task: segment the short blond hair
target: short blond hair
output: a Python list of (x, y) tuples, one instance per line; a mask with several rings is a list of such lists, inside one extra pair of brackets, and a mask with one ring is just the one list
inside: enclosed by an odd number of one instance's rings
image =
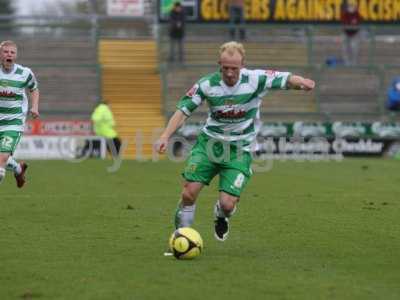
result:
[(8, 40), (4, 40), (6, 41), (2, 41), (0, 44), (0, 49), (1, 49), (6, 46), (12, 46), (16, 48), (17, 50), (17, 45), (14, 41)]
[(221, 46), (219, 51), (220, 55), (221, 55), (226, 52), (230, 55), (234, 55), (235, 52), (237, 52), (241, 55), (244, 60), (245, 56), (245, 50), (243, 44), (233, 41), (225, 43), (222, 45)]

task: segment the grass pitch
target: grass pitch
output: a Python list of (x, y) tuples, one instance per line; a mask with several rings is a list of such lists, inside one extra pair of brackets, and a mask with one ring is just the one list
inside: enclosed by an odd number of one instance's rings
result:
[(243, 194), (238, 212), (232, 219), (231, 236), (224, 244), (213, 239), (212, 208), (217, 196), (216, 182), (203, 191), (198, 202), (196, 219), (193, 227), (201, 233), (205, 246), (203, 254), (194, 261), (180, 261), (163, 256), (169, 236), (173, 230), (173, 216), (180, 191), (180, 171), (184, 165), (165, 161), (157, 163), (123, 162), (121, 169), (114, 173), (106, 171), (112, 161), (89, 160), (78, 164), (61, 161), (31, 162), (28, 172), (30, 182), (23, 190), (17, 190), (11, 172), (0, 187), (0, 299), (220, 299), (400, 299), (400, 161), (351, 159), (340, 162), (274, 162), (271, 171), (255, 174)]

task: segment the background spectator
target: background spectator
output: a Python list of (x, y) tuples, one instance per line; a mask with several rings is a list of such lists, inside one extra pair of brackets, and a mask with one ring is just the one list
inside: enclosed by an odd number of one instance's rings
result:
[(170, 26), (169, 30), (170, 38), (170, 54), (169, 59), (171, 62), (175, 61), (176, 55), (176, 50), (178, 53), (178, 59), (181, 64), (184, 60), (184, 47), (183, 42), (185, 31), (185, 15), (184, 10), (180, 2), (176, 2), (173, 7), (170, 14), (169, 21)]
[(230, 35), (232, 40), (235, 40), (236, 36), (236, 32), (239, 31), (239, 39), (243, 41), (246, 37), (244, 26), (245, 19), (244, 18), (244, 0), (230, 0), (229, 3), (229, 9), (230, 31)]
[(121, 146), (121, 142), (115, 129), (114, 130), (115, 124), (113, 114), (106, 102), (107, 101), (102, 100), (104, 101), (98, 105), (92, 114), (91, 119), (93, 123), (93, 128), (96, 135), (100, 136), (105, 138), (107, 143), (107, 148), (109, 152), (113, 157), (118, 156)]
[(387, 95), (387, 100), (386, 107), (390, 110), (396, 111), (400, 111), (400, 77), (396, 77), (393, 81), (392, 84), (388, 90)]
[(357, 4), (353, 1), (348, 1), (344, 6), (341, 13), (341, 21), (343, 25), (343, 43), (342, 48), (343, 54), (343, 58), (345, 65), (355, 65), (357, 64), (359, 48), (360, 38), (360, 27), (361, 17), (359, 13)]

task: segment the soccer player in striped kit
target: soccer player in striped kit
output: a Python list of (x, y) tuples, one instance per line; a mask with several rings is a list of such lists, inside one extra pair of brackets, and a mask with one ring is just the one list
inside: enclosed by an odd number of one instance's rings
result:
[(6, 168), (12, 170), (14, 174), (18, 188), (21, 188), (25, 183), (25, 172), (27, 168), (27, 164), (23, 162), (17, 163), (12, 156), (19, 142), (24, 130), (26, 115), (28, 111), (28, 97), (26, 92), (28, 92), (31, 103), (30, 113), (34, 119), (40, 116), (38, 108), (39, 102), (39, 95), (38, 84), (32, 71), (28, 68), (15, 63), (18, 49), (16, 43), (12, 41), (4, 41), (0, 43), (0, 58), (1, 62), (0, 75), (0, 184), (6, 174)]
[(202, 188), (210, 183), (215, 176), (219, 174), (219, 196), (215, 205), (215, 236), (217, 240), (224, 241), (229, 236), (229, 218), (234, 213), (242, 191), (252, 175), (251, 166), (252, 159), (251, 155), (261, 123), (260, 118), (260, 109), (262, 98), (270, 89), (293, 89), (309, 91), (313, 89), (316, 84), (313, 80), (289, 73), (270, 70), (249, 70), (244, 67), (245, 50), (242, 44), (235, 42), (227, 42), (220, 47), (219, 70), (200, 79), (178, 103), (177, 110), (171, 118), (157, 143), (156, 148), (159, 153), (165, 153), (170, 138), (200, 104), (206, 102), (210, 108), (208, 118), (200, 133), (187, 161), (183, 176), (185, 180), (181, 197), (176, 213), (175, 220), (175, 228), (190, 227), (194, 219), (196, 200)]

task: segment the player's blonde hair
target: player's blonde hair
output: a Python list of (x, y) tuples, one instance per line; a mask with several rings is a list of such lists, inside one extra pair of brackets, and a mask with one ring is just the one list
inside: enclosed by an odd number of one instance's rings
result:
[(4, 40), (6, 41), (2, 41), (0, 44), (0, 49), (1, 49), (6, 46), (12, 46), (16, 48), (17, 50), (17, 45), (14, 41), (8, 40)]
[(222, 45), (221, 46), (219, 51), (220, 55), (221, 55), (226, 52), (230, 55), (232, 56), (236, 52), (237, 52), (241, 55), (244, 60), (245, 56), (245, 50), (243, 44), (233, 41), (225, 43)]

